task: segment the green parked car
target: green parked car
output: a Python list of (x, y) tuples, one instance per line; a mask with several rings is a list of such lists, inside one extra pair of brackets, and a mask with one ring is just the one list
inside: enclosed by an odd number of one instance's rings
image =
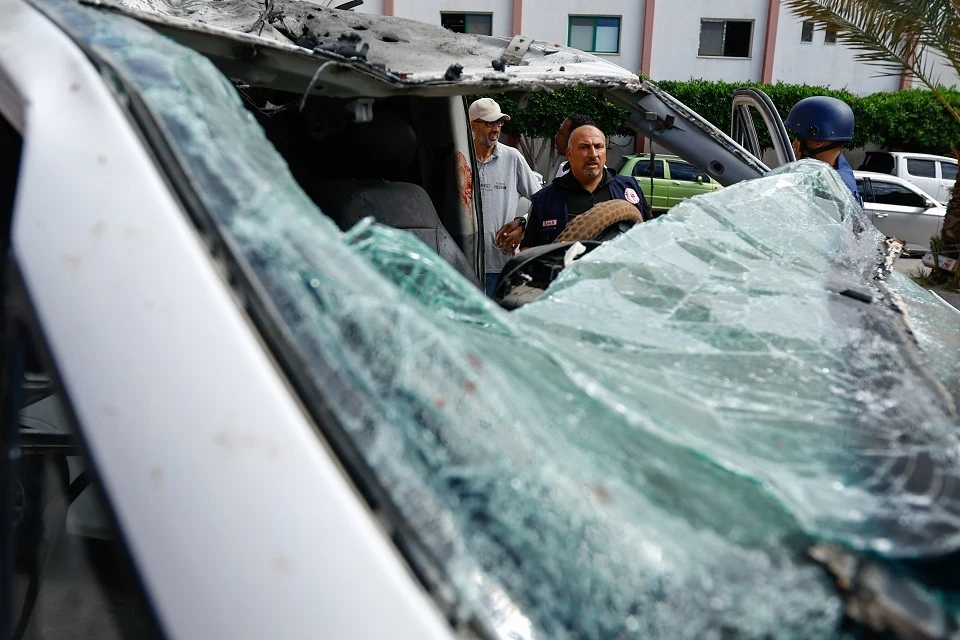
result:
[(653, 175), (650, 170), (651, 162), (649, 154), (632, 154), (624, 157), (618, 173), (624, 175), (631, 175), (636, 178), (647, 201), (651, 206), (654, 216), (662, 214), (686, 198), (720, 189), (721, 185), (689, 163), (675, 155), (655, 154), (653, 160)]

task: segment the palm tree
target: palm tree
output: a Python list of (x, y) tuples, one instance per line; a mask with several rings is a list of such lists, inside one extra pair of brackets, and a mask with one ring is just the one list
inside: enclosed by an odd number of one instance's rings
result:
[[(899, 75), (905, 70), (929, 89), (950, 115), (960, 124), (960, 115), (943, 94), (936, 73), (937, 64), (949, 64), (960, 76), (960, 3), (956, 0), (786, 0), (785, 4), (800, 18), (824, 23), (838, 32), (838, 39), (859, 51), (856, 58), (879, 67), (890, 75)], [(960, 173), (949, 200), (941, 234), (944, 252), (956, 257), (960, 244)], [(952, 152), (960, 159), (960, 154), (955, 147)]]

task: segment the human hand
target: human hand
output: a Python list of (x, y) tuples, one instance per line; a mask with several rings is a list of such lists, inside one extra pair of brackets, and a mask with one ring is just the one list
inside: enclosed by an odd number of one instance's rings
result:
[(506, 224), (497, 231), (495, 238), (496, 245), (501, 248), (504, 254), (511, 255), (515, 253), (523, 237), (523, 227), (519, 220), (515, 219)]

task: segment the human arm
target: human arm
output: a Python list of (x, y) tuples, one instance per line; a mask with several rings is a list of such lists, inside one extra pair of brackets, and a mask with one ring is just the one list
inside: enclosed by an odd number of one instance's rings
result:
[(514, 253), (521, 242), (523, 237), (527, 219), (523, 217), (517, 217), (500, 228), (497, 232), (495, 238), (496, 245), (502, 249), (505, 254), (509, 255)]
[(522, 154), (517, 151), (517, 160), (516, 164), (517, 174), (517, 189), (519, 194), (529, 199), (542, 188), (542, 177), (530, 168)]
[[(513, 149), (513, 159), (515, 171), (516, 188), (519, 195), (530, 199), (541, 187), (541, 180), (538, 174), (531, 170), (520, 152)], [(495, 236), (495, 243), (508, 255), (514, 253), (522, 240), (528, 219), (529, 211), (522, 216), (508, 222), (498, 230)]]

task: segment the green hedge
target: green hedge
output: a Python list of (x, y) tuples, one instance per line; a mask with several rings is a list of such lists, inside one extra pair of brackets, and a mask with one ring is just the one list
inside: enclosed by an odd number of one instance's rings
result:
[[(733, 92), (736, 88), (747, 86), (760, 88), (768, 94), (784, 118), (797, 100), (814, 95), (827, 95), (839, 98), (851, 105), (856, 117), (855, 136), (849, 147), (860, 147), (870, 144), (913, 151), (949, 154), (952, 146), (960, 148), (960, 126), (928, 90), (916, 89), (904, 91), (875, 93), (864, 97), (858, 97), (845, 90), (836, 90), (823, 87), (779, 83), (768, 85), (752, 82), (735, 83), (700, 80), (685, 81), (658, 81), (658, 85), (726, 132), (730, 130), (730, 111)], [(541, 93), (530, 95), (527, 108), (520, 110), (515, 96), (509, 94), (494, 96), (514, 119), (508, 125), (507, 132), (538, 137), (552, 137), (563, 118), (569, 113), (585, 113), (592, 116), (606, 133), (628, 134), (632, 132), (626, 125), (627, 111), (604, 102), (594, 92), (580, 88), (560, 89), (553, 94)], [(960, 111), (960, 91), (944, 89), (944, 93), (954, 108)]]
[(605, 133), (629, 135), (635, 132), (626, 125), (628, 114), (627, 110), (608, 103), (601, 99), (596, 92), (582, 88), (576, 87), (558, 90), (553, 93), (539, 92), (528, 95), (528, 103), (524, 109), (519, 109), (518, 96), (511, 94), (491, 95), (500, 105), (503, 112), (511, 115), (511, 120), (505, 128), (506, 132), (512, 134), (523, 134), (538, 138), (550, 138), (554, 136), (560, 124), (567, 115), (577, 113), (590, 115)]

